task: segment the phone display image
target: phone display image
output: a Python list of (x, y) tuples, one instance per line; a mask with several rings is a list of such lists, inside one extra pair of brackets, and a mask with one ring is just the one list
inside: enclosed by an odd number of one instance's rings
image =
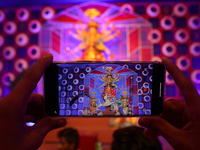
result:
[(152, 90), (153, 74), (153, 64), (137, 63), (138, 64), (130, 63), (120, 63), (116, 64), (96, 63), (91, 64), (83, 63), (71, 63), (65, 64), (59, 63), (55, 65), (57, 65), (58, 73), (58, 94), (59, 116), (130, 116), (147, 115), (151, 115)]

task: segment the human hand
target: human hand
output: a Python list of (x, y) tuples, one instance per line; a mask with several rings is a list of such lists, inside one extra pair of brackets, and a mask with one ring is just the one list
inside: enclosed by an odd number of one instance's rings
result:
[(199, 139), (200, 137), (200, 97), (197, 91), (191, 81), (179, 70), (177, 66), (168, 59), (163, 57), (162, 62), (166, 67), (167, 71), (171, 74), (175, 82), (179, 88), (185, 100), (185, 101), (176, 100), (174, 99), (170, 99), (165, 102), (164, 110), (160, 117), (141, 117), (139, 121), (139, 125), (146, 127), (144, 134), (150, 138), (154, 138), (158, 136), (158, 135), (162, 135), (169, 143), (174, 149), (180, 150), (185, 149), (194, 150), (199, 149), (200, 145)]
[[(36, 150), (42, 143), (43, 139), (48, 132), (52, 130), (66, 125), (66, 120), (62, 118), (57, 118), (49, 117), (45, 116), (43, 106), (43, 98), (41, 95), (33, 93), (32, 92), (35, 88), (37, 84), (44, 72), (46, 67), (49, 66), (53, 58), (51, 54), (47, 54), (47, 55), (38, 60), (23, 77), (16, 86), (7, 96), (0, 99), (0, 150)], [(31, 127), (26, 126), (26, 121), (36, 121), (35, 125)]]

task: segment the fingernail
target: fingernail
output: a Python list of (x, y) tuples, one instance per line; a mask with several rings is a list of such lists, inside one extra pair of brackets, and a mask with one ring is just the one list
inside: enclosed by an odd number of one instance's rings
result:
[(62, 119), (59, 119), (58, 124), (59, 127), (62, 127), (66, 125), (66, 121), (63, 117)]
[(141, 118), (139, 121), (139, 123), (141, 126), (148, 127), (150, 122), (149, 119), (145, 118)]
[(52, 57), (52, 54), (50, 53), (47, 54), (42, 57), (45, 58)]

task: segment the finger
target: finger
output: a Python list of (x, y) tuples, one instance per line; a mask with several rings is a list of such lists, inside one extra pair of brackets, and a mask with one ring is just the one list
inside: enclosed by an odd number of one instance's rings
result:
[(172, 61), (165, 57), (162, 60), (162, 61), (165, 66), (167, 70), (171, 75), (173, 78), (175, 82), (179, 88), (184, 98), (187, 105), (187, 106), (191, 106), (195, 107), (199, 105), (200, 104), (199, 99), (200, 98), (199, 95), (191, 81), (186, 77), (183, 73)]
[[(158, 136), (158, 135), (162, 135), (170, 144), (170, 145), (174, 146), (178, 144), (176, 143), (180, 143), (182, 142), (178, 140), (177, 137), (182, 137), (184, 136), (184, 132), (176, 128), (167, 122), (163, 119), (159, 117), (142, 117), (141, 119), (140, 117), (139, 124), (142, 126), (147, 128), (144, 133), (147, 136), (151, 138), (154, 138)], [(174, 136), (175, 135), (177, 136)]]
[(37, 84), (44, 72), (46, 67), (48, 67), (52, 61), (53, 57), (51, 54), (47, 54), (41, 58), (28, 70), (19, 82), (9, 95), (7, 96), (7, 100), (10, 101), (16, 105), (16, 107), (22, 107), (27, 105), (24, 105), (28, 103), (28, 101), (27, 101), (32, 92), (35, 88)]

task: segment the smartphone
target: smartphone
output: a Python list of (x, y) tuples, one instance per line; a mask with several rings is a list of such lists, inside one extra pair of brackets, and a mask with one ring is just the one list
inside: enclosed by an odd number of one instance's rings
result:
[(110, 62), (54, 62), (45, 70), (44, 77), (44, 87), (45, 109), (48, 116), (74, 116), (91, 117), (114, 116), (118, 117), (123, 116), (133, 116), (158, 115), (162, 112), (164, 99), (165, 69), (164, 65), (160, 62), (150, 62), (114, 61)]

